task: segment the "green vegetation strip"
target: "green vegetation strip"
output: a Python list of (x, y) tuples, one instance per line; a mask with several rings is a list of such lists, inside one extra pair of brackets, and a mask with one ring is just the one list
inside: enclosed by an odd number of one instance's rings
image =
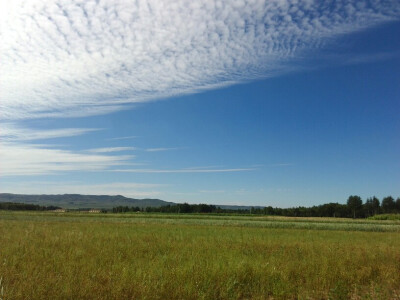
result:
[(190, 215), (184, 215), (176, 214), (172, 215), (164, 214), (131, 213), (123, 214), (100, 214), (78, 213), (60, 213), (38, 212), (6, 212), (0, 212), (0, 219), (11, 220), (50, 221), (51, 222), (96, 222), (127, 223), (138, 224), (138, 223), (161, 224), (177, 224), (188, 225), (250, 227), (267, 228), (282, 228), (320, 230), (362, 231), (381, 232), (400, 232), (400, 221), (360, 220), (325, 218), (299, 218), (277, 217), (242, 216)]

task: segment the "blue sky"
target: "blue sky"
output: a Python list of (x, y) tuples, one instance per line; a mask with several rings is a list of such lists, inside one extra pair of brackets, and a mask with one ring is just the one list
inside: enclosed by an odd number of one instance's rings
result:
[(123, 195), (138, 198), (153, 197), (176, 202), (278, 206), (282, 207), (315, 205), (328, 202), (344, 203), (349, 195), (358, 194), (365, 199), (370, 196), (400, 196), (400, 40), (400, 7), (397, 1), (356, 2), (340, 1), (327, 5), (317, 1), (239, 1), (219, 4), (213, 1), (188, 2), (179, 0), (173, 5), (160, 1), (156, 3), (116, 1), (52, 3), (52, 2), (11, 3), (2, 2), (0, 64), (0, 192), (61, 194), (70, 193)]

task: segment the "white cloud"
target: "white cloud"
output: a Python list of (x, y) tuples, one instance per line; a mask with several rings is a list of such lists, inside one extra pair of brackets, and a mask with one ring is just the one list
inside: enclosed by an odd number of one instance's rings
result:
[[(220, 165), (214, 165), (210, 166), (199, 166), (193, 167), (183, 168), (186, 170), (191, 170), (195, 169), (193, 170), (200, 169), (219, 169), (224, 168)], [(252, 168), (257, 166), (251, 166)]]
[(173, 150), (181, 149), (179, 148), (149, 148), (144, 151), (151, 152), (159, 152)]
[(366, 54), (358, 55), (355, 57), (348, 57), (342, 58), (345, 64), (354, 64), (365, 63), (381, 61), (399, 56), (400, 52), (398, 51), (396, 52), (382, 52), (370, 54)]
[(12, 123), (2, 123), (1, 126), (0, 137), (2, 141), (28, 141), (59, 138), (81, 135), (91, 132), (99, 130), (100, 129), (78, 128), (73, 128), (51, 129), (42, 129), (44, 130), (36, 129), (32, 129), (19, 127)]
[(104, 148), (100, 148), (86, 150), (89, 152), (96, 153), (107, 153), (114, 152), (127, 151), (134, 150), (137, 148), (133, 147), (106, 147)]
[(72, 171), (97, 171), (109, 169), (115, 166), (125, 165), (128, 160), (133, 156), (123, 155), (117, 156), (93, 154), (88, 154), (66, 150), (54, 149), (37, 145), (14, 143), (0, 142), (0, 155), (1, 161), (0, 176), (31, 175), (38, 175), (51, 174), (59, 172)]
[(219, 173), (236, 172), (249, 171), (253, 171), (256, 169), (252, 168), (228, 168), (224, 169), (117, 169), (111, 170), (115, 172), (137, 173)]
[(192, 93), (261, 77), (274, 76), (297, 68), (295, 62), (324, 46), (335, 37), (399, 18), (400, 6), (397, 1), (335, 1), (328, 4), (324, 1), (294, 0), (282, 0), (260, 1), (254, 0), (232, 1), (138, 1), (134, 2), (121, 0), (87, 1), (0, 0), (0, 88), (0, 118), (5, 119), (18, 119), (44, 117), (62, 117), (83, 116), (106, 113), (124, 108), (128, 104), (132, 104), (180, 94)]
[(109, 140), (119, 140), (134, 139), (138, 137), (136, 136), (126, 136), (122, 137), (117, 137), (106, 139)]
[(63, 145), (39, 144), (30, 144), (33, 141), (60, 138), (76, 136), (86, 134), (100, 129), (79, 128), (47, 129), (32, 129), (19, 127), (12, 123), (2, 123), (0, 134), (0, 176), (33, 175), (55, 174), (70, 171), (93, 171), (106, 170), (116, 166), (139, 165), (128, 162), (135, 156), (131, 155), (105, 155), (109, 153), (136, 149), (133, 147), (112, 147), (92, 149), (88, 151), (73, 151), (60, 149)]

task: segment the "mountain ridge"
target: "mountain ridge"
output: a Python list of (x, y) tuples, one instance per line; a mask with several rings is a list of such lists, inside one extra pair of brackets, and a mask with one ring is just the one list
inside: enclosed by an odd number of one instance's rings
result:
[[(108, 209), (119, 206), (137, 207), (141, 208), (150, 207), (158, 207), (170, 205), (177, 205), (178, 203), (152, 198), (136, 199), (127, 197), (120, 195), (94, 195), (72, 194), (24, 194), (0, 193), (0, 202), (9, 202), (31, 204), (46, 206), (53, 206), (51, 205), (62, 207), (68, 209), (81, 209), (85, 208)], [(252, 207), (261, 207), (259, 206), (227, 205), (220, 205), (212, 204), (222, 208), (239, 210), (240, 209), (249, 209)]]
[(61, 206), (60, 207), (73, 209), (86, 208), (103, 208), (108, 209), (117, 206), (137, 206), (141, 208), (150, 206), (153, 207), (158, 207), (168, 205), (176, 205), (176, 203), (166, 201), (158, 199), (153, 199), (149, 198), (141, 199), (130, 198), (120, 195), (93, 195), (71, 194), (22, 194), (0, 193), (0, 202), (10, 202), (31, 204), (44, 205), (46, 206), (51, 205)]

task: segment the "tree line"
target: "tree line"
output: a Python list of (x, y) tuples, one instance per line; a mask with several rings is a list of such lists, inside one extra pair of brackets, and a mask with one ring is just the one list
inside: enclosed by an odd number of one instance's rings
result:
[(143, 208), (137, 207), (119, 206), (112, 209), (113, 213), (132, 212), (139, 212), (178, 213), (220, 213), (243, 214), (271, 215), (276, 216), (307, 217), (330, 217), (353, 218), (364, 218), (380, 214), (391, 214), (400, 213), (400, 197), (395, 200), (392, 196), (384, 197), (381, 202), (376, 196), (368, 198), (364, 203), (360, 196), (355, 195), (351, 195), (347, 200), (346, 204), (334, 203), (330, 203), (309, 207), (302, 206), (289, 208), (275, 208), (271, 206), (263, 207), (252, 207), (248, 209), (226, 209), (215, 205), (201, 204), (190, 204), (186, 203), (156, 207), (149, 207)]
[(45, 211), (52, 210), (61, 209), (61, 207), (53, 206), (43, 206), (32, 204), (21, 203), (7, 202), (0, 202), (0, 210), (22, 210), (26, 211), (28, 210), (41, 211)]
[[(364, 203), (360, 196), (352, 195), (348, 197), (346, 204), (334, 203), (330, 203), (309, 207), (302, 206), (289, 208), (279, 208), (270, 206), (264, 207), (252, 207), (248, 209), (241, 209), (221, 208), (220, 206), (205, 204), (190, 204), (186, 203), (156, 207), (149, 207), (143, 208), (137, 207), (119, 206), (112, 208), (112, 213), (137, 212), (179, 213), (211, 213), (250, 214), (280, 216), (303, 217), (330, 217), (353, 218), (364, 218), (380, 214), (400, 214), (400, 196), (396, 200), (391, 196), (384, 197), (381, 201), (375, 196), (368, 198)], [(6, 202), (0, 202), (0, 210), (27, 210), (46, 211), (60, 209), (60, 207), (54, 206), (42, 206), (33, 204)], [(106, 212), (104, 209), (102, 212)]]
[(202, 204), (194, 204), (182, 203), (184, 204), (169, 205), (157, 207), (148, 207), (142, 208), (138, 207), (118, 206), (113, 208), (112, 211), (113, 213), (130, 212), (151, 212), (172, 213), (209, 213), (230, 212), (230, 211), (234, 212), (238, 212), (238, 210), (225, 210), (218, 207), (214, 205)]

